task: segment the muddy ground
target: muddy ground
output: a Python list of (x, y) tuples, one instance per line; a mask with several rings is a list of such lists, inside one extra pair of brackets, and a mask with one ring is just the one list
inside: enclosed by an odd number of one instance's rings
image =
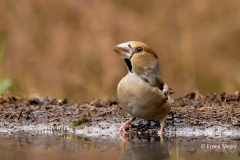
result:
[[(48, 130), (61, 132), (85, 134), (91, 135), (92, 132), (103, 135), (107, 134), (109, 135), (118, 133), (117, 128), (125, 121), (130, 118), (130, 115), (126, 114), (122, 109), (118, 108), (118, 102), (117, 98), (111, 98), (106, 101), (98, 100), (94, 100), (90, 102), (82, 103), (68, 101), (67, 99), (62, 100), (58, 100), (47, 97), (48, 98), (34, 98), (30, 99), (9, 95), (4, 95), (0, 97), (0, 128), (1, 128), (0, 132), (7, 132), (14, 131), (14, 129), (21, 130), (27, 130), (25, 126), (48, 126)], [(193, 92), (175, 99), (170, 112), (167, 116), (165, 130), (165, 136), (172, 136), (177, 134), (184, 137), (188, 134), (191, 136), (214, 136), (223, 134), (239, 139), (240, 123), (240, 93), (230, 94), (223, 93), (219, 94), (211, 94), (206, 96), (198, 95)], [(159, 128), (159, 123), (156, 121), (147, 121), (138, 119), (133, 122), (129, 130), (129, 135), (132, 137), (139, 135), (145, 136), (147, 135), (156, 136), (156, 132)]]

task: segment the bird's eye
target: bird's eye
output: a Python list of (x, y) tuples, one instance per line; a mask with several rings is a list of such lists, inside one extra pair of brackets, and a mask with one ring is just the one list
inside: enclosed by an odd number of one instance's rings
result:
[(136, 50), (138, 53), (143, 51), (143, 48), (141, 47), (137, 47)]

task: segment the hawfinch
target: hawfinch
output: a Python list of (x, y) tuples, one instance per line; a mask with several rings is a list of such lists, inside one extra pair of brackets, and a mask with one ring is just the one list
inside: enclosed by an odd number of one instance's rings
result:
[(137, 118), (149, 120), (159, 120), (161, 127), (159, 131), (158, 130), (158, 135), (162, 136), (163, 132), (165, 118), (170, 110), (172, 101), (169, 95), (169, 89), (166, 83), (161, 80), (159, 76), (159, 61), (157, 56), (155, 52), (147, 45), (141, 42), (135, 41), (131, 41), (116, 45), (113, 49), (116, 52), (123, 58), (126, 63), (128, 69), (128, 73), (119, 83), (117, 89), (117, 94), (119, 99), (119, 103), (120, 107), (130, 114), (134, 118), (132, 118), (122, 125), (119, 129), (120, 132), (128, 128), (131, 122), (132, 122)]

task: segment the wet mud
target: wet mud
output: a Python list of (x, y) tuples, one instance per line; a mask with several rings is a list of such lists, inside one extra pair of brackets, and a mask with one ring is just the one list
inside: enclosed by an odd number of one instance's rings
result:
[[(118, 136), (118, 127), (131, 117), (131, 116), (118, 107), (118, 99), (113, 97), (106, 101), (99, 100), (97, 99), (89, 102), (81, 103), (68, 101), (67, 99), (59, 100), (47, 97), (45, 98), (33, 98), (29, 99), (10, 95), (4, 95), (0, 97), (0, 132), (4, 133), (20, 131), (31, 131), (45, 133), (50, 133), (54, 132), (60, 134), (76, 134), (93, 137), (100, 136)], [(166, 119), (166, 125), (164, 129), (164, 137), (188, 137), (192, 138), (197, 137), (209, 137), (213, 138), (218, 137), (223, 137), (235, 139), (240, 139), (240, 93), (230, 94), (223, 93), (219, 94), (211, 94), (206, 96), (202, 96), (193, 92), (181, 97), (174, 99), (171, 110)], [(160, 127), (158, 121), (149, 121), (138, 119), (133, 122), (128, 132), (128, 136), (132, 138), (151, 138), (157, 136), (157, 131)]]

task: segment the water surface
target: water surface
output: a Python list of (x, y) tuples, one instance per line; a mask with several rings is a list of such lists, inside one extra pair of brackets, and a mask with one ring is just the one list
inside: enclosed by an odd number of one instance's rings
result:
[(194, 159), (201, 160), (219, 160), (223, 159), (236, 160), (240, 159), (240, 140), (218, 139), (210, 139), (206, 138), (198, 139), (190, 138), (186, 139), (182, 138), (178, 138), (166, 139), (162, 142), (158, 137), (148, 138), (134, 138), (129, 142), (124, 142), (120, 139), (113, 139), (108, 137), (94, 138), (87, 138), (75, 136), (42, 135), (26, 133), (22, 132), (15, 134), (6, 134), (0, 136), (0, 160), (7, 160), (11, 159), (15, 160), (43, 160), (41, 159), (50, 160), (67, 160), (65, 159), (73, 160), (77, 159), (92, 160), (98, 160), (102, 159), (107, 160), (150, 160), (159, 160), (163, 159), (182, 160)]

